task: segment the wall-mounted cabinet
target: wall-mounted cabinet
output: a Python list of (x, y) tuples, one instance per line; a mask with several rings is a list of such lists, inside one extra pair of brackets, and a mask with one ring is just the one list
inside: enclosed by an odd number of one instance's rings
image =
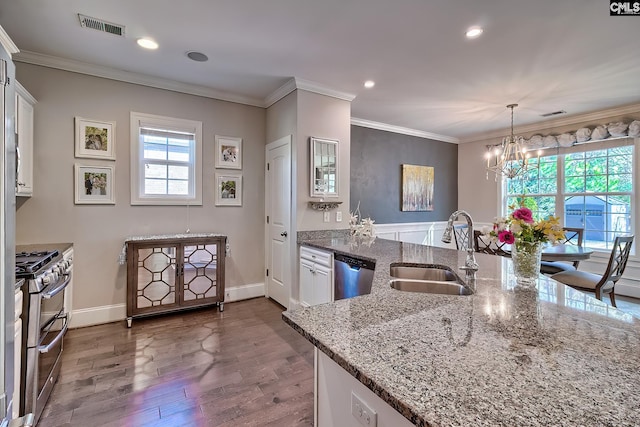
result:
[(33, 193), (33, 157), (34, 135), (34, 107), (36, 100), (20, 83), (16, 82), (16, 117), (15, 121), (17, 158), (16, 196), (30, 197)]

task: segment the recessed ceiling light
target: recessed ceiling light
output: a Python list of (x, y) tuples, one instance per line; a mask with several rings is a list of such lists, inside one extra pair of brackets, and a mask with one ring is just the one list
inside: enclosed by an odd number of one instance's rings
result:
[(150, 39), (146, 38), (141, 38), (137, 40), (137, 44), (142, 47), (146, 49), (156, 49), (158, 48), (158, 44), (154, 41)]
[(470, 39), (473, 39), (478, 37), (483, 33), (483, 29), (481, 27), (477, 26), (473, 26), (468, 29), (466, 33), (466, 37)]
[(203, 53), (196, 51), (188, 51), (187, 54), (188, 58), (189, 58), (194, 61), (200, 62), (204, 62), (208, 61), (208, 56)]
[(364, 82), (364, 87), (367, 88), (373, 88), (375, 86), (375, 82), (371, 80), (368, 80)]

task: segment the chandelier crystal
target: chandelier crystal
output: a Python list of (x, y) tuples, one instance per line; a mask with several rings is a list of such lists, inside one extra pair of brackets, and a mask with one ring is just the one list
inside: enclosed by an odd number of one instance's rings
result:
[(491, 145), (487, 145), (487, 152), (485, 156), (487, 163), (487, 172), (486, 176), (488, 180), (489, 172), (495, 173), (496, 181), (499, 175), (510, 179), (521, 176), (536, 166), (532, 166), (529, 162), (530, 154), (527, 150), (525, 145), (525, 141), (523, 137), (514, 135), (513, 118), (513, 110), (519, 104), (510, 104), (505, 107), (511, 109), (511, 131), (510, 135), (504, 138), (501, 144)]

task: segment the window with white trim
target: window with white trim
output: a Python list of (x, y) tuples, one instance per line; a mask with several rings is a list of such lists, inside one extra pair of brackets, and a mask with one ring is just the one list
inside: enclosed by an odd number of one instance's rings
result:
[(564, 226), (584, 228), (584, 245), (597, 250), (610, 250), (616, 235), (632, 235), (637, 228), (637, 204), (634, 192), (634, 164), (637, 163), (633, 138), (581, 144), (562, 149), (547, 149), (549, 153), (531, 161), (538, 168), (533, 168), (521, 177), (506, 181), (504, 188), (504, 213), (510, 212), (511, 207), (523, 204), (531, 209), (538, 220), (552, 215), (559, 216)]
[(202, 205), (202, 122), (140, 113), (131, 112), (131, 205)]

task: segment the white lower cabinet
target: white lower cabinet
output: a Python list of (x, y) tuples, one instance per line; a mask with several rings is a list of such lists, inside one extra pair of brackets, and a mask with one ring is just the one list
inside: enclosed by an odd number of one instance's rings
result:
[(359, 427), (363, 426), (376, 427), (412, 427), (412, 423), (337, 364), (325, 354), (314, 347), (315, 365), (315, 421), (314, 425), (318, 427)]
[(20, 410), (20, 389), (22, 341), (22, 322), (21, 317), (23, 305), (23, 295), (22, 291), (19, 287), (16, 291), (15, 295), (14, 342), (14, 385), (12, 413), (12, 418), (18, 418)]
[(333, 256), (331, 253), (309, 248), (301, 245), (300, 250), (299, 279), (300, 291), (300, 304), (303, 306), (310, 306), (333, 301)]

